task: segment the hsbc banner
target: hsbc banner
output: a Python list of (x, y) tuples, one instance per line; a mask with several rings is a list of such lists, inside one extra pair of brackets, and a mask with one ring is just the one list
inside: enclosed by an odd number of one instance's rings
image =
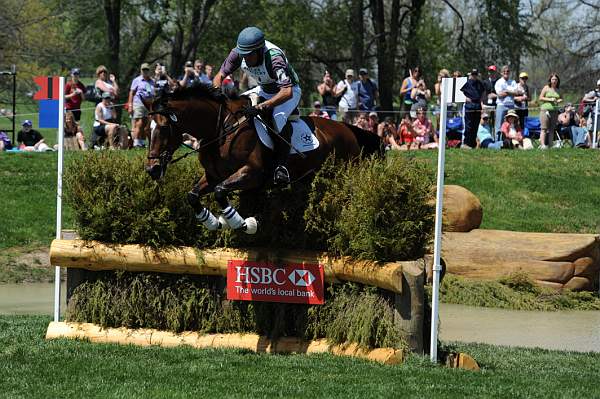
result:
[(324, 270), (322, 265), (312, 264), (287, 264), (283, 266), (276, 266), (268, 263), (254, 262), (239, 260), (229, 260), (227, 275), (227, 298), (231, 300), (239, 300), (296, 303), (309, 304), (324, 304)]

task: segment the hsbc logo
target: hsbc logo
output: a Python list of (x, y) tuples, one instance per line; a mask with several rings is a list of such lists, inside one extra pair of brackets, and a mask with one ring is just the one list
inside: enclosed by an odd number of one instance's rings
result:
[(315, 276), (308, 270), (295, 269), (288, 277), (288, 278), (295, 286), (304, 287), (310, 286), (315, 280)]

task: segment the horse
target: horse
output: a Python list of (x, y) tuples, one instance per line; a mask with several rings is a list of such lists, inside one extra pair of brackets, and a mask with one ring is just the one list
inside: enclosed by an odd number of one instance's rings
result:
[[(208, 85), (198, 84), (159, 94), (150, 105), (150, 114), (154, 122), (146, 162), (146, 171), (154, 181), (163, 178), (170, 162), (174, 162), (173, 153), (181, 146), (186, 133), (196, 138), (199, 142), (198, 157), (205, 173), (187, 194), (187, 200), (194, 210), (198, 221), (211, 231), (223, 228), (239, 229), (248, 234), (255, 234), (259, 225), (254, 217), (242, 218), (229, 202), (228, 196), (232, 191), (257, 189), (268, 186), (274, 166), (274, 155), (272, 150), (260, 139), (252, 119), (245, 116), (243, 111), (251, 104), (247, 96), (227, 96), (221, 90)], [(350, 160), (365, 155), (381, 152), (381, 139), (375, 134), (347, 124), (317, 117), (303, 117), (302, 119), (311, 129), (318, 142), (318, 147), (302, 153), (296, 151), (289, 156), (288, 169), (291, 177), (296, 180), (317, 171), (330, 154), (334, 153), (337, 159)], [(221, 208), (221, 214), (218, 219), (201, 203), (200, 198), (213, 192), (215, 199)], [(304, 136), (305, 141), (311, 137)]]

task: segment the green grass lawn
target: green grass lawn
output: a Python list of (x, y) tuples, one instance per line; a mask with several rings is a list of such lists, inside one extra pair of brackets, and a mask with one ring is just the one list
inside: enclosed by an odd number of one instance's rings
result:
[(482, 372), (473, 372), (430, 365), (428, 358), (412, 355), (404, 365), (386, 366), (357, 359), (336, 357), (329, 355), (277, 355), (257, 354), (240, 350), (197, 350), (189, 348), (141, 348), (65, 340), (47, 341), (43, 338), (50, 318), (31, 316), (0, 316), (0, 396), (13, 398), (82, 397), (220, 397), (310, 397), (337, 398), (392, 397), (447, 398), (486, 397), (523, 398), (536, 397), (571, 398), (598, 397), (597, 384), (600, 354), (569, 353), (543, 350), (494, 347), (488, 345), (456, 344), (456, 349), (470, 354), (482, 365)]

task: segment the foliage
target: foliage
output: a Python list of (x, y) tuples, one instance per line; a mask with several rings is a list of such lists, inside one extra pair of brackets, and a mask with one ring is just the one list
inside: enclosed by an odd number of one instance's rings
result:
[(489, 281), (471, 280), (448, 274), (444, 277), (440, 289), (440, 301), (448, 303), (521, 310), (541, 310), (545, 311), (564, 310), (600, 310), (600, 298), (597, 293), (585, 292), (574, 292), (567, 290), (561, 292), (547, 288), (538, 287), (525, 273), (515, 273), (497, 281)]
[(334, 343), (356, 342), (363, 347), (404, 347), (404, 342), (394, 326), (392, 306), (373, 289), (348, 283), (340, 286), (330, 286), (326, 291), (326, 305), (315, 306), (261, 302), (226, 301), (221, 278), (214, 278), (137, 273), (116, 272), (103, 274), (96, 280), (84, 283), (75, 289), (69, 303), (67, 319), (71, 321), (91, 322), (107, 327), (151, 328), (174, 331), (196, 331), (207, 333), (252, 332), (275, 338), (282, 336), (296, 336), (308, 339), (327, 338)]

